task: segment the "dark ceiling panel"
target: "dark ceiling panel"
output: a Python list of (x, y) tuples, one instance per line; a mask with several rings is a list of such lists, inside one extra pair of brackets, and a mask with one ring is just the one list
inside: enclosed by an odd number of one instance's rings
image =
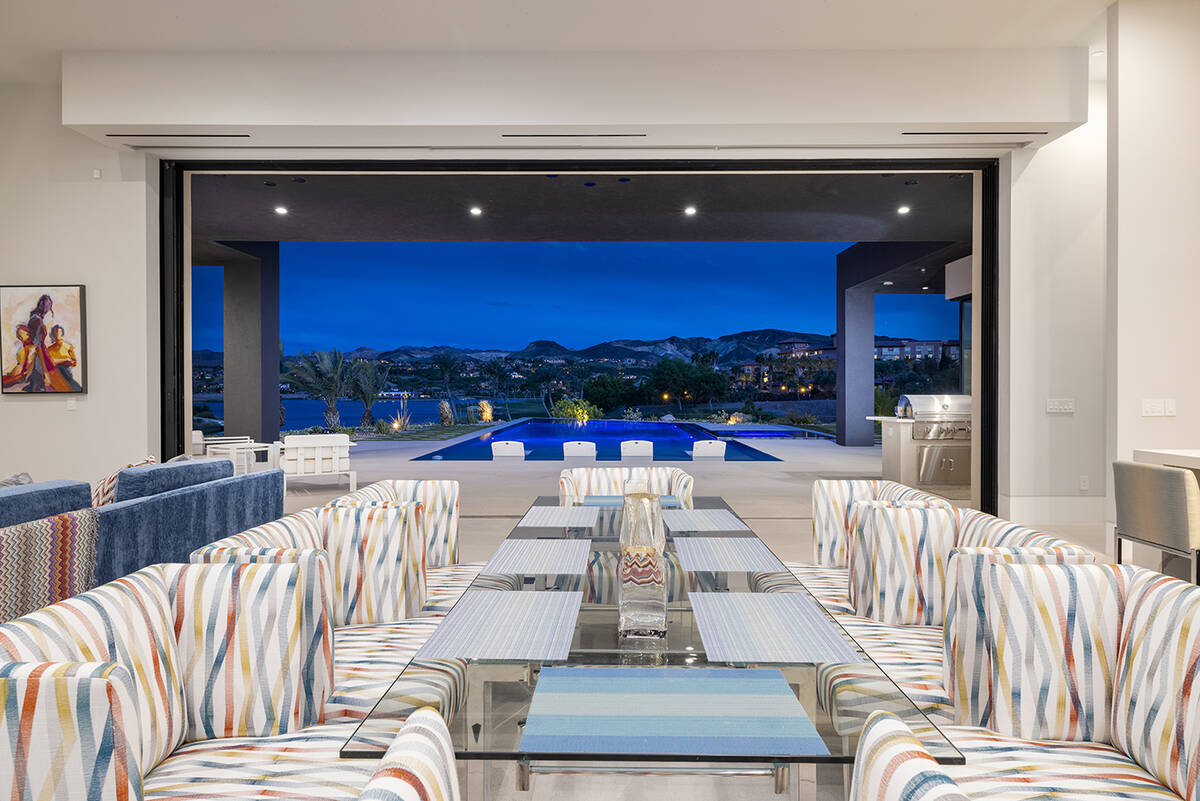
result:
[[(970, 242), (972, 182), (968, 174), (664, 174), (454, 175), (309, 174), (301, 176), (275, 174), (195, 174), (192, 178), (193, 235), (199, 239), (231, 241), (923, 241)], [(479, 217), (468, 213), (473, 205), (485, 210)], [(288, 215), (275, 214), (276, 205), (288, 208)], [(688, 205), (698, 209), (691, 217), (682, 212)], [(902, 205), (912, 208), (905, 216), (895, 211)]]

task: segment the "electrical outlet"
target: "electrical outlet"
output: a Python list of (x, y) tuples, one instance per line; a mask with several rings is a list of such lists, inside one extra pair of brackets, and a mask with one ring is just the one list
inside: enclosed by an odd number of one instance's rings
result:
[(1165, 414), (1165, 403), (1163, 398), (1142, 398), (1142, 417), (1163, 417)]
[(68, 398), (66, 402), (66, 411), (75, 411), (77, 408), (77, 400), (74, 398)]
[(1177, 404), (1175, 398), (1166, 398), (1164, 401), (1164, 416), (1171, 417), (1177, 417)]
[(1085, 492), (1089, 491), (1090, 487), (1090, 481), (1089, 476), (1085, 475), (1079, 475), (1078, 486), (1080, 492)]
[(1075, 402), (1075, 398), (1048, 398), (1046, 402), (1046, 411), (1050, 414), (1074, 414), (1076, 410)]

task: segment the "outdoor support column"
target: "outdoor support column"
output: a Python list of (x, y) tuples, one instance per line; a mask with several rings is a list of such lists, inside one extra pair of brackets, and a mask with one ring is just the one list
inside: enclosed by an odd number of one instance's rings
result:
[(874, 424), (865, 418), (874, 414), (874, 344), (875, 338), (874, 289), (863, 287), (848, 288), (839, 284), (837, 308), (837, 417), (836, 440), (840, 446), (874, 446)]
[(226, 262), (224, 273), (224, 407), (225, 433), (229, 435), (248, 435), (258, 442), (273, 442), (278, 439), (280, 427), (280, 404), (279, 249), (278, 242), (228, 242), (224, 244), (245, 254), (245, 258), (232, 258)]

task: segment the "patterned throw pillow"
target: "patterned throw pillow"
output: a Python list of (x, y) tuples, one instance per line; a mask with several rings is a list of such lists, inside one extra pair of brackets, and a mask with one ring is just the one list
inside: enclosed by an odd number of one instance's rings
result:
[(95, 483), (92, 490), (92, 507), (98, 507), (112, 503), (115, 497), (117, 482), (120, 472), (125, 469), (148, 464), (154, 464), (158, 461), (155, 456), (151, 455), (140, 461), (128, 464), (106, 477)]
[(14, 474), (5, 478), (0, 478), (0, 487), (18, 486), (32, 483), (32, 479), (29, 473), (24, 472)]
[(860, 525), (850, 551), (850, 584), (851, 600), (857, 615), (897, 625), (941, 625), (945, 615), (945, 574), (949, 555), (954, 546), (956, 533), (956, 519), (952, 511), (944, 508), (901, 506), (872, 503), (858, 505), (856, 512)]
[(1116, 565), (1036, 565), (992, 563), (988, 566), (985, 603), (987, 608), (986, 635), (992, 647), (992, 729), (1001, 734), (1023, 738), (1107, 743), (1110, 739), (1113, 692), (1123, 602), (1133, 567)]
[[(951, 552), (947, 568), (944, 637), (943, 684), (953, 703), (956, 724), (990, 727), (992, 710), (991, 695), (991, 653), (986, 633), (985, 580), (990, 563), (1030, 564), (1090, 564), (1095, 562), (1095, 554), (1075, 546), (1042, 548), (1002, 547), (964, 547), (960, 545)], [(960, 520), (959, 536), (963, 533)]]
[(320, 510), (319, 518), (322, 537), (331, 562), (334, 585), (335, 626), (392, 622), (417, 616), (425, 602), (426, 567), (421, 503), (379, 503), (328, 507)]
[(332, 631), (326, 627), (316, 631), (312, 624), (312, 593), (296, 591), (307, 580), (299, 563), (257, 562), (256, 563), (167, 565), (183, 682), (187, 727), (185, 741), (238, 737), (263, 737), (286, 733), (317, 723), (331, 690), (329, 663), (317, 657), (332, 652)]

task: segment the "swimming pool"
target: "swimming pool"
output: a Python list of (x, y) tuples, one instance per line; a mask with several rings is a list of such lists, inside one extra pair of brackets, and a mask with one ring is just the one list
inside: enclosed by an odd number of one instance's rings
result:
[[(516, 440), (524, 443), (527, 460), (563, 460), (563, 442), (577, 440), (596, 442), (598, 461), (620, 461), (620, 443), (624, 440), (639, 439), (653, 442), (654, 461), (689, 461), (694, 441), (718, 439), (713, 434), (694, 424), (615, 420), (573, 421), (535, 418), (518, 422), (415, 458), (415, 460), (492, 460), (491, 441), (496, 440)], [(729, 441), (726, 448), (726, 461), (780, 461), (775, 457), (741, 443)]]

